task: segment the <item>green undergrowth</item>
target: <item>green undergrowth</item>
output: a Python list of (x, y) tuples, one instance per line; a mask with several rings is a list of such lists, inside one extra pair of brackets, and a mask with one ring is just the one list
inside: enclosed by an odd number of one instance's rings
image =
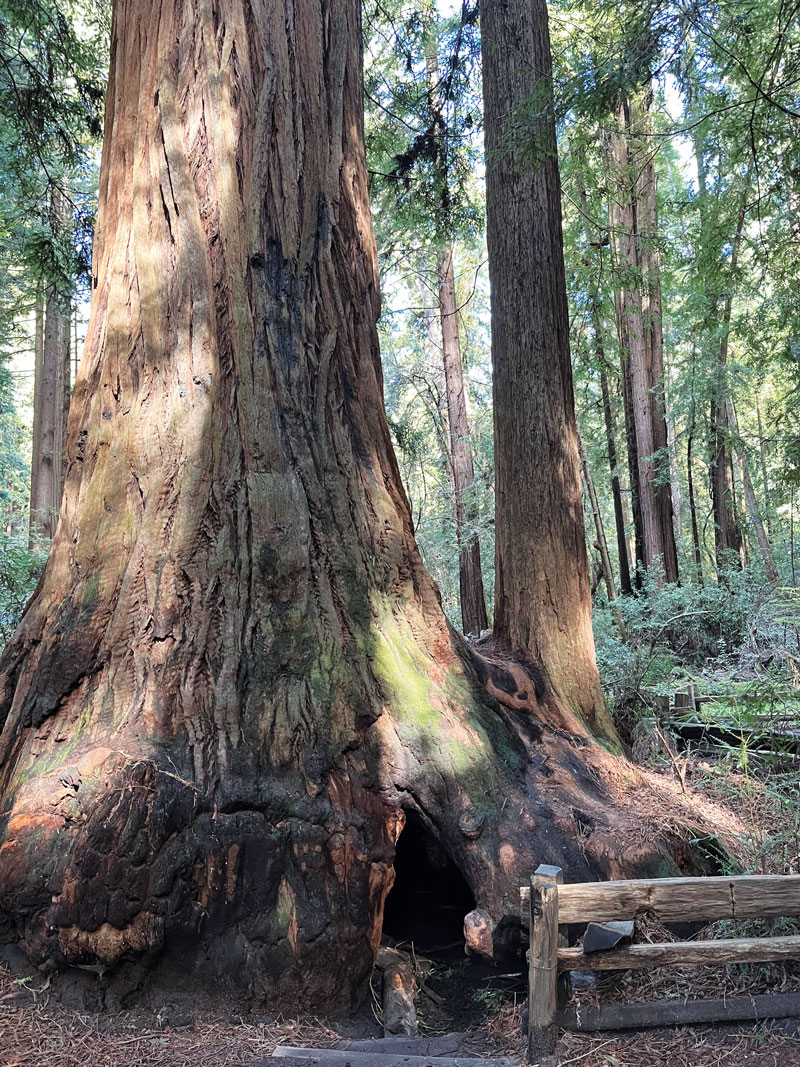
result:
[(618, 728), (627, 737), (638, 720), (650, 717), (677, 693), (693, 690), (696, 695), (712, 699), (704, 704), (704, 714), (729, 718), (732, 713), (749, 720), (762, 716), (800, 720), (800, 588), (770, 586), (755, 569), (728, 574), (723, 582), (698, 585), (660, 585), (646, 578), (641, 594), (617, 600), (626, 635), (622, 638), (615, 613), (604, 600), (596, 604), (593, 618), (599, 671)]
[(800, 873), (800, 646), (800, 589), (768, 584), (756, 568), (727, 575), (722, 583), (679, 586), (647, 582), (639, 595), (618, 600), (626, 637), (622, 638), (615, 615), (606, 603), (596, 605), (594, 619), (598, 664), (615, 723), (636, 758), (664, 774), (676, 777), (689, 802), (705, 798), (728, 809), (738, 830), (725, 829), (724, 849), (717, 848), (716, 840), (695, 840), (695, 845), (721, 873)]
[(4, 646), (15, 630), (21, 618), (28, 600), (34, 589), (43, 569), (47, 550), (34, 546), (31, 550), (23, 536), (0, 537), (0, 647)]

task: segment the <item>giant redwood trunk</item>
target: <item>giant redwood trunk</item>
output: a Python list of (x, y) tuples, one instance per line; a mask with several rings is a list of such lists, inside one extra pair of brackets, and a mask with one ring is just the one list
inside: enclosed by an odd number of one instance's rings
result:
[(596, 733), (612, 737), (595, 662), (588, 569), (585, 546), (580, 469), (569, 346), (569, 328), (563, 256), (560, 189), (552, 100), (550, 43), (545, 0), (487, 0), (481, 7), (486, 163), (487, 235), (490, 276), (495, 449), (496, 553), (494, 640), (502, 649), (529, 657), (558, 698)]
[[(378, 298), (362, 139), (359, 5), (356, 0), (162, 0), (116, 0), (111, 65), (91, 320), (69, 418), (65, 495), (51, 554), (39, 587), (2, 659), (0, 932), (56, 980), (131, 996), (147, 980), (196, 991), (198, 982), (297, 1007), (341, 1010), (361, 995), (377, 949), (399, 832), (412, 814), (456, 864), (474, 894), (476, 909), (465, 919), (469, 947), (492, 958), (518, 927), (518, 887), (538, 862), (559, 862), (573, 878), (647, 870), (669, 844), (659, 831), (640, 833), (640, 813), (663, 807), (631, 769), (598, 747), (549, 682), (508, 657), (478, 658), (447, 626), (435, 586), (422, 567), (387, 430), (375, 327)], [(563, 432), (552, 422), (550, 452), (558, 485), (569, 483), (568, 535), (576, 553), (559, 637), (564, 655), (588, 635), (588, 620), (572, 611), (569, 593), (585, 589), (585, 564), (573, 501), (574, 448), (559, 456)], [(578, 710), (597, 713), (596, 673), (582, 651), (587, 676)], [(555, 392), (570, 413), (567, 368), (558, 364)]]

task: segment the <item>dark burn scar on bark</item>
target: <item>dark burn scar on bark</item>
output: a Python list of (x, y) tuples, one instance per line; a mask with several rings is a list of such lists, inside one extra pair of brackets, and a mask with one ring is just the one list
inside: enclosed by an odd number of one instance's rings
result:
[(353, 403), (356, 399), (356, 393), (350, 380), (345, 371), (341, 372), (341, 383), (343, 402), (343, 409), (350, 432), (354, 450), (359, 460), (366, 468), (371, 470), (371, 465), (368, 453), (357, 420), (353, 411)]
[(318, 212), (317, 233), (319, 246), (324, 247), (328, 245), (331, 237), (331, 229), (330, 210), (327, 201), (324, 197), (320, 197), (318, 208)]
[(517, 686), (516, 681), (510, 672), (499, 668), (494, 668), (491, 673), (492, 679), (496, 687), (509, 695), (517, 695)]
[(267, 286), (273, 311), (272, 324), (277, 342), (277, 354), (279, 363), (284, 371), (292, 369), (296, 363), (297, 355), (296, 348), (303, 335), (301, 308), (303, 296), (297, 277), (297, 263), (286, 259), (283, 255), (280, 242), (273, 238), (268, 239), (264, 267), (268, 273)]

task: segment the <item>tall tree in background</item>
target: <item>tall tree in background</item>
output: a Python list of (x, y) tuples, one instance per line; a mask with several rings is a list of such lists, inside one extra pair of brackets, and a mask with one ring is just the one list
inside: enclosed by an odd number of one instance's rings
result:
[[(699, 97), (699, 81), (694, 44), (691, 40), (687, 43), (682, 71), (686, 105), (685, 112), (690, 127), (697, 182), (697, 264), (704, 281), (706, 308), (701, 324), (700, 341), (705, 357), (711, 363), (709, 410), (710, 445), (709, 460), (714, 526), (716, 563), (718, 574), (743, 565), (743, 543), (736, 515), (730, 428), (728, 424), (727, 399), (728, 395), (727, 368), (734, 282), (740, 250), (750, 185), (750, 167), (742, 189), (732, 235), (720, 225), (720, 206), (709, 192), (709, 158), (712, 154), (706, 139), (707, 124)], [(732, 248), (730, 265), (726, 273), (724, 262), (724, 248), (729, 242)], [(728, 167), (728, 160), (718, 159), (719, 179)]]
[[(459, 310), (456, 295), (453, 242), (450, 238), (437, 251), (438, 299), (453, 481), (454, 513), (459, 551), (459, 579), (462, 626), (465, 633), (478, 635), (488, 627), (488, 621), (482, 575), (480, 542), (474, 527), (474, 504), (472, 498), (475, 476), (464, 383), (464, 372), (459, 331)], [(440, 219), (437, 227), (447, 236), (450, 228), (449, 148), (445, 117), (443, 110), (437, 35), (428, 30), (425, 58), (428, 88), (430, 128), (433, 134), (432, 143), (434, 181), (438, 191)]]
[(458, 554), (459, 601), (463, 632), (478, 636), (488, 625), (477, 518), (473, 441), (468, 416), (460, 326), (462, 310), (458, 302), (456, 269), (458, 245), (475, 241), (482, 216), (473, 168), (476, 159), (472, 113), (480, 110), (469, 80), (477, 59), (473, 42), (475, 12), (466, 5), (455, 17), (443, 18), (431, 0), (382, 9), (372, 17), (385, 19), (372, 35), (379, 33), (381, 47), (368, 83), (379, 98), (370, 97), (369, 125), (375, 165), (372, 194), (385, 218), (381, 235), (387, 242), (418, 246), (423, 308), (434, 295), (438, 324), (427, 334), (442, 366), (447, 427), (446, 443), (442, 451), (450, 488), (450, 504)]
[(459, 577), (462, 624), (465, 633), (478, 635), (487, 628), (488, 623), (482, 575), (480, 543), (477, 533), (471, 527), (474, 521), (474, 505), (471, 499), (475, 478), (465, 393), (453, 259), (453, 244), (440, 251), (437, 260), (438, 291), (442, 344), (442, 354), (445, 382), (453, 476), (454, 510), (459, 551)]
[(664, 370), (660, 272), (658, 254), (658, 222), (655, 174), (649, 112), (651, 96), (649, 88), (632, 100), (623, 94), (618, 105), (611, 139), (610, 226), (616, 254), (619, 283), (616, 300), (622, 363), (629, 459), (637, 536), (637, 559), (648, 569), (659, 562), (667, 582), (677, 582), (678, 576), (664, 402)]
[(81, 4), (79, 13), (74, 2), (0, 0), (0, 234), (0, 359), (23, 344), (32, 311), (36, 323), (31, 341), (34, 359), (34, 410), (33, 445), (30, 458), (29, 537), (32, 549), (53, 536), (63, 485), (63, 459), (69, 389), (70, 302), (80, 283), (87, 287), (90, 243), (96, 187), (96, 168), (92, 157), (101, 133), (104, 46), (108, 42), (102, 18), (103, 4)]
[[(53, 539), (63, 488), (67, 417), (69, 404), (71, 371), (70, 356), (70, 320), (69, 293), (65, 293), (60, 280), (53, 280), (47, 285), (43, 317), (43, 337), (41, 347), (37, 344), (34, 378), (34, 412), (32, 441), (29, 537), (33, 545), (40, 539)], [(56, 239), (61, 238), (66, 222), (66, 205), (61, 191), (53, 187), (50, 198), (50, 225)]]
[[(621, 591), (623, 595), (631, 595), (633, 591), (628, 550), (626, 525), (617, 452), (614, 412), (609, 378), (611, 367), (607, 357), (604, 336), (603, 309), (600, 293), (601, 281), (604, 270), (604, 250), (610, 243), (607, 228), (600, 229), (593, 222), (586, 186), (588, 162), (584, 144), (577, 145), (572, 141), (573, 164), (577, 174), (581, 221), (585, 250), (581, 265), (589, 270), (587, 301), (588, 325), (591, 331), (594, 362), (594, 369), (599, 379), (609, 477), (612, 495)], [(589, 475), (588, 468), (584, 463), (584, 469)]]
[(560, 192), (552, 93), (550, 44), (546, 0), (486, 0), (481, 9), (486, 157), (487, 232), (492, 300), (491, 308), (494, 399), (496, 510), (496, 569), (494, 639), (499, 646), (530, 657), (558, 698), (598, 732), (608, 732), (605, 705), (595, 662), (588, 569), (584, 532), (580, 465), (574, 407), (562, 238)]
[[(0, 663), (0, 789), (3, 817), (0, 871), (2, 925), (37, 963), (94, 965), (105, 969), (106, 1004), (115, 982), (128, 993), (156, 961), (169, 982), (195, 991), (199, 974), (223, 976), (241, 992), (342, 1010), (363, 992), (377, 947), (398, 833), (411, 812), (464, 873), (477, 905), (466, 921), (468, 946), (491, 957), (519, 922), (507, 909), (534, 856), (557, 860), (579, 878), (660, 863), (672, 840), (658, 832), (634, 838), (647, 785), (629, 814), (608, 781), (618, 763), (590, 740), (579, 716), (612, 742), (591, 656), (585, 555), (563, 304), (537, 312), (538, 342), (557, 342), (558, 366), (542, 380), (556, 411), (534, 408), (552, 439), (517, 487), (558, 525), (557, 559), (538, 558), (537, 596), (551, 583), (546, 606), (507, 602), (497, 636), (527, 659), (536, 651), (544, 676), (509, 657), (480, 656), (450, 629), (418, 552), (385, 418), (376, 328), (378, 295), (363, 143), (360, 15), (357, 0), (236, 0), (142, 3), (116, 0), (90, 326), (70, 411), (65, 489), (58, 528), (40, 585)], [(562, 288), (555, 159), (548, 156), (546, 213), (532, 217), (554, 292)], [(547, 60), (546, 24), (538, 21), (535, 54)], [(534, 391), (528, 364), (518, 367), (527, 403)], [(514, 69), (530, 69), (530, 38)]]

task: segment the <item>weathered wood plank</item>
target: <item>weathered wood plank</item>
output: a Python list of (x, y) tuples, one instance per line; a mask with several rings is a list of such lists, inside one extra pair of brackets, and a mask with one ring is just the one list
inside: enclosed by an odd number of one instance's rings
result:
[(344, 1040), (337, 1043), (336, 1049), (350, 1051), (363, 1051), (434, 1057), (459, 1054), (465, 1034), (457, 1032), (437, 1037), (389, 1037), (369, 1039)]
[(800, 959), (800, 936), (727, 939), (703, 941), (623, 945), (609, 951), (584, 953), (581, 948), (559, 948), (558, 953), (558, 967), (565, 970), (607, 970), (640, 969), (661, 966), (695, 966), (761, 962)]
[[(564, 876), (562, 868), (552, 865), (540, 864), (535, 871), (533, 880), (536, 885), (550, 883), (561, 887), (564, 883)], [(571, 993), (571, 977), (569, 972), (562, 971), (558, 973), (556, 994), (557, 1000), (557, 1008), (563, 1007), (569, 1000)], [(568, 946), (568, 927), (564, 924), (558, 924), (558, 946), (563, 948)]]
[[(452, 1057), (440, 1057), (332, 1049), (295, 1048), (286, 1046), (278, 1046), (271, 1056), (288, 1062), (280, 1067), (410, 1067), (515, 1067), (514, 1061), (508, 1057), (494, 1059), (464, 1056)], [(263, 1060), (262, 1067), (270, 1061)]]
[(745, 877), (732, 879), (732, 892), (734, 903), (734, 918), (773, 917), (800, 915), (800, 876), (778, 876), (764, 879), (771, 884), (762, 886), (762, 876), (749, 878)]
[[(755, 876), (674, 878), (565, 884), (559, 890), (559, 923), (599, 922), (633, 918), (639, 913), (652, 912), (663, 921), (674, 922), (692, 919), (740, 918), (800, 916), (800, 875), (770, 876)], [(524, 916), (530, 890), (521, 889)]]
[(558, 941), (558, 885), (541, 881), (535, 875), (531, 880), (531, 913), (530, 917), (532, 934), (530, 950), (528, 1056), (529, 1063), (536, 1063), (541, 1056), (550, 1054), (554, 1051), (557, 1039), (557, 1028), (556, 1021), (558, 968), (557, 963)]
[(691, 1001), (661, 1001), (621, 1005), (615, 1004), (592, 1006), (570, 1007), (558, 1016), (559, 1025), (567, 1029), (577, 1031), (607, 1030), (739, 1021), (800, 1016), (800, 993), (790, 993)]

